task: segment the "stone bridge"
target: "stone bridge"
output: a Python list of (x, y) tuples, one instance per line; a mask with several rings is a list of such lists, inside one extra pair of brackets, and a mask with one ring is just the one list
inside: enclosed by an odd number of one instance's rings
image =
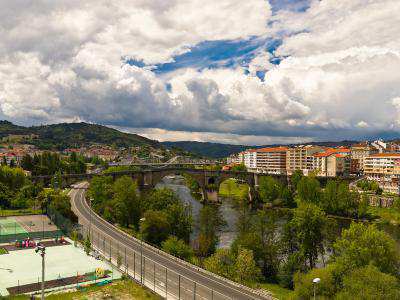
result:
[[(192, 177), (198, 184), (202, 192), (204, 200), (207, 200), (209, 192), (214, 191), (218, 191), (221, 183), (227, 179), (234, 178), (248, 184), (250, 188), (249, 196), (252, 198), (258, 185), (258, 180), (260, 176), (266, 176), (266, 174), (260, 174), (247, 172), (224, 171), (220, 170), (216, 171), (203, 169), (173, 168), (165, 168), (161, 169), (154, 169), (135, 171), (125, 171), (103, 174), (62, 174), (63, 187), (67, 186), (78, 181), (89, 180), (95, 176), (112, 176), (114, 180), (119, 177), (126, 175), (132, 177), (137, 183), (140, 190), (146, 190), (154, 188), (164, 177), (174, 175), (182, 175), (186, 174)], [(49, 184), (54, 176), (32, 176), (32, 181), (37, 182), (42, 182), (44, 185)], [(288, 184), (288, 177), (285, 175), (272, 175), (268, 174), (268, 176), (273, 176), (285, 184)]]

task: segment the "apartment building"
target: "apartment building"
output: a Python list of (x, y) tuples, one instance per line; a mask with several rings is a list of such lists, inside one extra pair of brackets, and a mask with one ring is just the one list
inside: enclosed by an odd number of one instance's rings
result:
[(351, 145), (350, 151), (351, 149), (351, 168), (350, 173), (354, 174), (363, 173), (364, 169), (364, 162), (365, 158), (371, 155), (379, 152), (379, 150), (375, 147), (371, 146), (368, 142), (361, 142), (363, 143), (356, 144), (352, 146)]
[(267, 147), (269, 148), (253, 149), (247, 150), (243, 152), (243, 161), (248, 170), (256, 172), (274, 174), (286, 174), (286, 153), (289, 148), (283, 147)]
[(250, 149), (243, 152), (243, 162), (246, 167), (249, 171), (256, 171), (257, 167), (257, 150), (255, 149)]
[(377, 181), (382, 189), (388, 192), (399, 193), (400, 162), (400, 153), (376, 153), (378, 154), (373, 154), (365, 158), (364, 163), (364, 173), (368, 179)]
[(301, 170), (306, 176), (308, 173), (308, 171), (312, 169), (313, 159), (313, 154), (318, 153), (323, 151), (322, 147), (307, 145), (295, 146), (297, 147), (288, 148), (286, 155), (286, 169), (288, 175), (292, 175), (295, 170)]
[(287, 173), (286, 170), (286, 157), (288, 149), (287, 147), (272, 147), (270, 148), (263, 148), (256, 151), (257, 158), (256, 159), (256, 167), (257, 171), (270, 174), (278, 174), (282, 175)]
[(312, 156), (313, 158), (312, 168), (316, 173), (317, 176), (332, 177), (341, 176), (345, 176), (349, 174), (350, 170), (350, 155), (349, 157), (350, 150), (346, 148), (339, 148), (333, 149), (331, 148), (324, 151), (325, 152), (316, 153)]

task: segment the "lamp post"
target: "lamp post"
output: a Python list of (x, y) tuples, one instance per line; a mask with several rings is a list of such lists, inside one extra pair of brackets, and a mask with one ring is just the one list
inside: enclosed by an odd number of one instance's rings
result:
[(89, 235), (91, 238), (92, 234), (91, 236), (92, 219), (92, 209), (91, 207), (93, 199), (91, 198), (89, 198), (90, 217), (89, 231)]
[(314, 300), (316, 299), (316, 286), (319, 282), (320, 284), (321, 279), (319, 278), (314, 278), (313, 281), (314, 298)]
[(39, 251), (42, 258), (42, 274), (41, 291), (41, 299), (43, 300), (45, 299), (44, 295), (45, 285), (45, 248), (46, 250), (45, 246), (39, 244), (35, 250), (36, 253), (39, 253)]
[[(141, 262), (140, 266), (141, 272), (141, 284), (143, 284), (143, 242), (142, 233), (140, 233), (140, 237), (141, 251)], [(144, 217), (140, 219), (140, 224), (146, 220)]]

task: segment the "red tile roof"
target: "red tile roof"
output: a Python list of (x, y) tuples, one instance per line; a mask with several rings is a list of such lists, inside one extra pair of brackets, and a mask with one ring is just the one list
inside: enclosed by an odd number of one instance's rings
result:
[(372, 154), (368, 156), (370, 157), (400, 157), (400, 153), (375, 153), (377, 154)]
[(257, 152), (285, 152), (289, 149), (286, 147), (268, 147), (266, 148), (262, 148), (257, 150)]

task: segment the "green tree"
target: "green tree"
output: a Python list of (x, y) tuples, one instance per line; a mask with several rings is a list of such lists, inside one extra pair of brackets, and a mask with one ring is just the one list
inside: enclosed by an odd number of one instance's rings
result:
[(348, 230), (343, 230), (341, 237), (338, 239), (334, 245), (334, 253), (333, 260), (345, 269), (354, 269), (365, 266), (370, 264), (377, 267), (382, 272), (397, 275), (399, 270), (399, 255), (397, 251), (396, 243), (389, 235), (382, 231), (377, 229), (375, 225), (365, 225), (361, 223), (355, 223), (353, 222)]
[(191, 260), (194, 254), (193, 249), (182, 240), (179, 239), (175, 236), (170, 236), (168, 239), (162, 242), (162, 249), (168, 253), (179, 258), (189, 261)]
[(235, 276), (234, 272), (235, 262), (235, 258), (232, 254), (229, 249), (218, 249), (214, 254), (204, 260), (204, 266), (207, 270), (211, 272), (229, 279), (233, 279)]
[(199, 231), (200, 231), (197, 242), (197, 249), (198, 253), (201, 257), (205, 257), (210, 255), (210, 254), (214, 253), (219, 240), (218, 239), (217, 232), (226, 224), (224, 219), (217, 207), (210, 205), (204, 205), (200, 211), (199, 222)]
[(321, 297), (323, 299), (332, 299), (337, 292), (339, 287), (337, 281), (336, 283), (337, 271), (336, 266), (333, 264), (326, 267), (327, 268), (313, 269), (307, 273), (296, 273), (294, 277), (295, 299), (313, 299), (313, 289), (314, 291), (313, 280), (315, 278), (319, 278), (321, 279), (320, 283), (316, 286), (316, 295)]
[(167, 188), (161, 188), (159, 189), (155, 189), (146, 197), (145, 198), (144, 209), (147, 210), (155, 210), (159, 211), (165, 209), (170, 205), (180, 203), (180, 201), (178, 197), (171, 189)]
[(91, 240), (89, 235), (87, 235), (84, 242), (84, 250), (87, 255), (89, 255), (91, 251)]
[(316, 204), (318, 204), (320, 200), (321, 194), (321, 190), (319, 181), (314, 177), (307, 176), (303, 176), (300, 180), (297, 185), (297, 196), (300, 201), (305, 202), (310, 202)]
[(281, 194), (282, 188), (281, 184), (275, 179), (274, 178), (270, 176), (265, 176), (267, 177), (261, 177), (259, 180), (259, 193), (262, 201), (265, 202), (271, 202), (279, 198)]
[(290, 180), (291, 186), (292, 191), (296, 191), (297, 190), (297, 186), (300, 181), (303, 177), (304, 176), (302, 171), (300, 170), (295, 170), (291, 176)]
[(192, 229), (193, 220), (190, 206), (187, 206), (181, 203), (176, 203), (167, 207), (164, 211), (166, 213), (168, 221), (171, 226), (171, 234), (183, 240), (187, 243), (189, 242)]
[(317, 206), (311, 203), (300, 203), (299, 207), (295, 209), (293, 217), (289, 224), (293, 233), (293, 236), (298, 244), (298, 248), (300, 252), (308, 262), (309, 267), (313, 268), (315, 265), (319, 254), (324, 254), (324, 241), (327, 236), (327, 227), (328, 221), (323, 211)]
[(231, 171), (238, 172), (247, 172), (247, 170), (246, 166), (242, 163), (243, 164), (239, 164), (232, 166)]
[(96, 176), (92, 178), (88, 191), (88, 195), (92, 200), (91, 205), (99, 214), (103, 215), (105, 212), (107, 206), (111, 201), (113, 197), (113, 180), (111, 176)]
[(253, 251), (249, 250), (250, 249), (240, 248), (234, 265), (235, 275), (234, 277), (237, 282), (244, 284), (250, 284), (258, 280), (261, 276), (261, 272), (254, 259)]
[(168, 223), (168, 218), (165, 212), (161, 211), (154, 211), (150, 210), (145, 212), (143, 221), (141, 222), (140, 231), (143, 239), (151, 244), (155, 245), (160, 246), (163, 241), (167, 239), (171, 232), (171, 227), (169, 221)]
[(380, 272), (377, 268), (371, 265), (358, 269), (356, 269), (344, 277), (343, 282), (343, 288), (336, 296), (337, 299), (353, 299), (357, 300), (368, 299), (380, 299), (385, 300), (400, 299), (400, 287), (398, 279), (391, 275)]
[(270, 281), (275, 281), (278, 270), (280, 261), (280, 241), (278, 233), (278, 228), (274, 212), (258, 211), (251, 219), (250, 226), (247, 230), (240, 233), (232, 244), (231, 248), (234, 254), (238, 255), (239, 250), (244, 248), (252, 250), (255, 259), (261, 267), (263, 275)]
[(137, 186), (130, 176), (122, 176), (115, 181), (113, 187), (113, 202), (115, 209), (117, 219), (120, 224), (129, 227), (130, 224), (133, 224), (137, 229), (141, 213), (141, 203), (140, 198), (137, 194)]

